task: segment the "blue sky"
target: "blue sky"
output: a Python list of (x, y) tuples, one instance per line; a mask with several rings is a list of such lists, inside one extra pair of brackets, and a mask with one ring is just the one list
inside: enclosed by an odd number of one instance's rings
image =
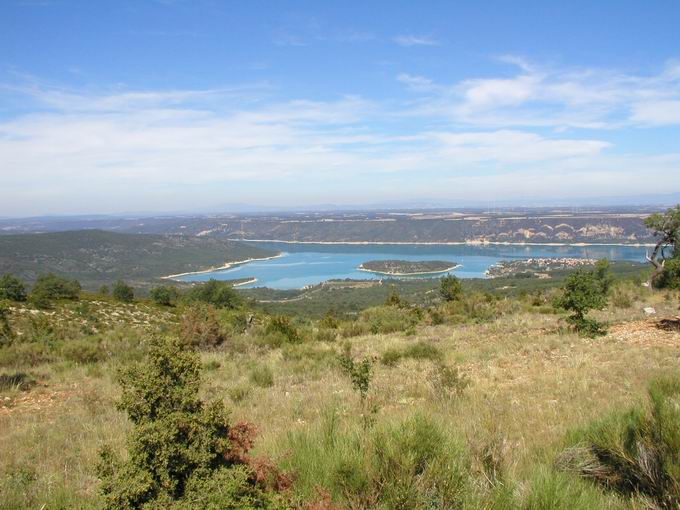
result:
[(90, 1), (60, 0), (2, 0), (0, 15), (0, 216), (146, 211), (218, 211), (235, 202), (259, 205), (369, 204), (390, 201), (436, 200), (457, 203), (508, 201), (563, 200), (679, 192), (680, 183), (680, 1), (521, 2), (289, 1), (146, 0)]

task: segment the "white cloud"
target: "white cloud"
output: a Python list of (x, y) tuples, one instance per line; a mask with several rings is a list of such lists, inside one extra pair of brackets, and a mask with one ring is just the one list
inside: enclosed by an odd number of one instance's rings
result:
[(632, 106), (632, 112), (631, 121), (642, 124), (651, 125), (680, 125), (680, 99), (677, 100), (653, 101), (637, 103)]
[(394, 38), (394, 42), (401, 46), (405, 47), (420, 46), (434, 46), (439, 44), (437, 40), (436, 40), (430, 36), (422, 35), (404, 34), (406, 35), (400, 35)]
[[(408, 192), (424, 195), (459, 192), (465, 198), (484, 196), (487, 190), (522, 197), (527, 190), (554, 196), (600, 195), (666, 191), (680, 185), (680, 155), (622, 155), (601, 133), (564, 134), (557, 127), (627, 127), (676, 123), (678, 99), (674, 99), (680, 68), (669, 64), (663, 72), (647, 77), (584, 70), (557, 72), (513, 60), (520, 70), (516, 76), (465, 80), (453, 85), (442, 85), (426, 77), (403, 73), (397, 79), (419, 97), (405, 104), (387, 98), (379, 102), (348, 94), (331, 100), (276, 100), (267, 84), (206, 90), (122, 91), (104, 94), (33, 86), (4, 88), (6, 92), (30, 99), (33, 113), (0, 118), (0, 214), (59, 212), (112, 212), (124, 210), (189, 208), (232, 201), (274, 201), (285, 204), (300, 197), (351, 188), (358, 181), (385, 191), (396, 182), (408, 182)], [(648, 178), (653, 172), (665, 172), (669, 177), (662, 181)]]
[(420, 102), (421, 114), (428, 115), (439, 114), (470, 125), (493, 128), (516, 126), (540, 126), (558, 129), (567, 128), (609, 129), (626, 126), (680, 125), (678, 106), (680, 102), (680, 64), (671, 60), (660, 73), (649, 75), (634, 74), (600, 69), (564, 69), (534, 65), (519, 57), (505, 56), (501, 60), (518, 68), (519, 72), (511, 77), (495, 77), (468, 79), (453, 84), (445, 85), (422, 76), (414, 77), (403, 72), (397, 78), (412, 91), (425, 94), (425, 99)]

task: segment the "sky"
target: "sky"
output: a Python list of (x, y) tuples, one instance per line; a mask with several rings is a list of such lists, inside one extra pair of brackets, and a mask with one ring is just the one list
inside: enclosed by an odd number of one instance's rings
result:
[(15, 216), (149, 212), (222, 212), (246, 203), (256, 207), (304, 207), (322, 204), (353, 205), (426, 201), (464, 205), (475, 202), (551, 203), (680, 192), (680, 1), (664, 1), (389, 1), (51, 0), (0, 0), (0, 216)]

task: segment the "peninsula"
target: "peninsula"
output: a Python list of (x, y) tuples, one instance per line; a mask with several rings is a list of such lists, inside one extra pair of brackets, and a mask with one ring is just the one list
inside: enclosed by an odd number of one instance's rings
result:
[(396, 260), (373, 260), (362, 263), (358, 268), (359, 270), (391, 276), (409, 276), (449, 272), (460, 265), (450, 261), (418, 261)]

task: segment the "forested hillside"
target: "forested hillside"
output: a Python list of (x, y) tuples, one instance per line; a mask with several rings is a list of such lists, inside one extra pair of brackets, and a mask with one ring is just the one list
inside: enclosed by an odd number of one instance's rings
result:
[(121, 279), (143, 286), (163, 276), (221, 266), (229, 262), (270, 256), (275, 253), (242, 243), (202, 237), (123, 234), (94, 230), (0, 236), (0, 274), (11, 273), (31, 282), (40, 274), (50, 272), (79, 280), (85, 288), (95, 288), (99, 285)]

